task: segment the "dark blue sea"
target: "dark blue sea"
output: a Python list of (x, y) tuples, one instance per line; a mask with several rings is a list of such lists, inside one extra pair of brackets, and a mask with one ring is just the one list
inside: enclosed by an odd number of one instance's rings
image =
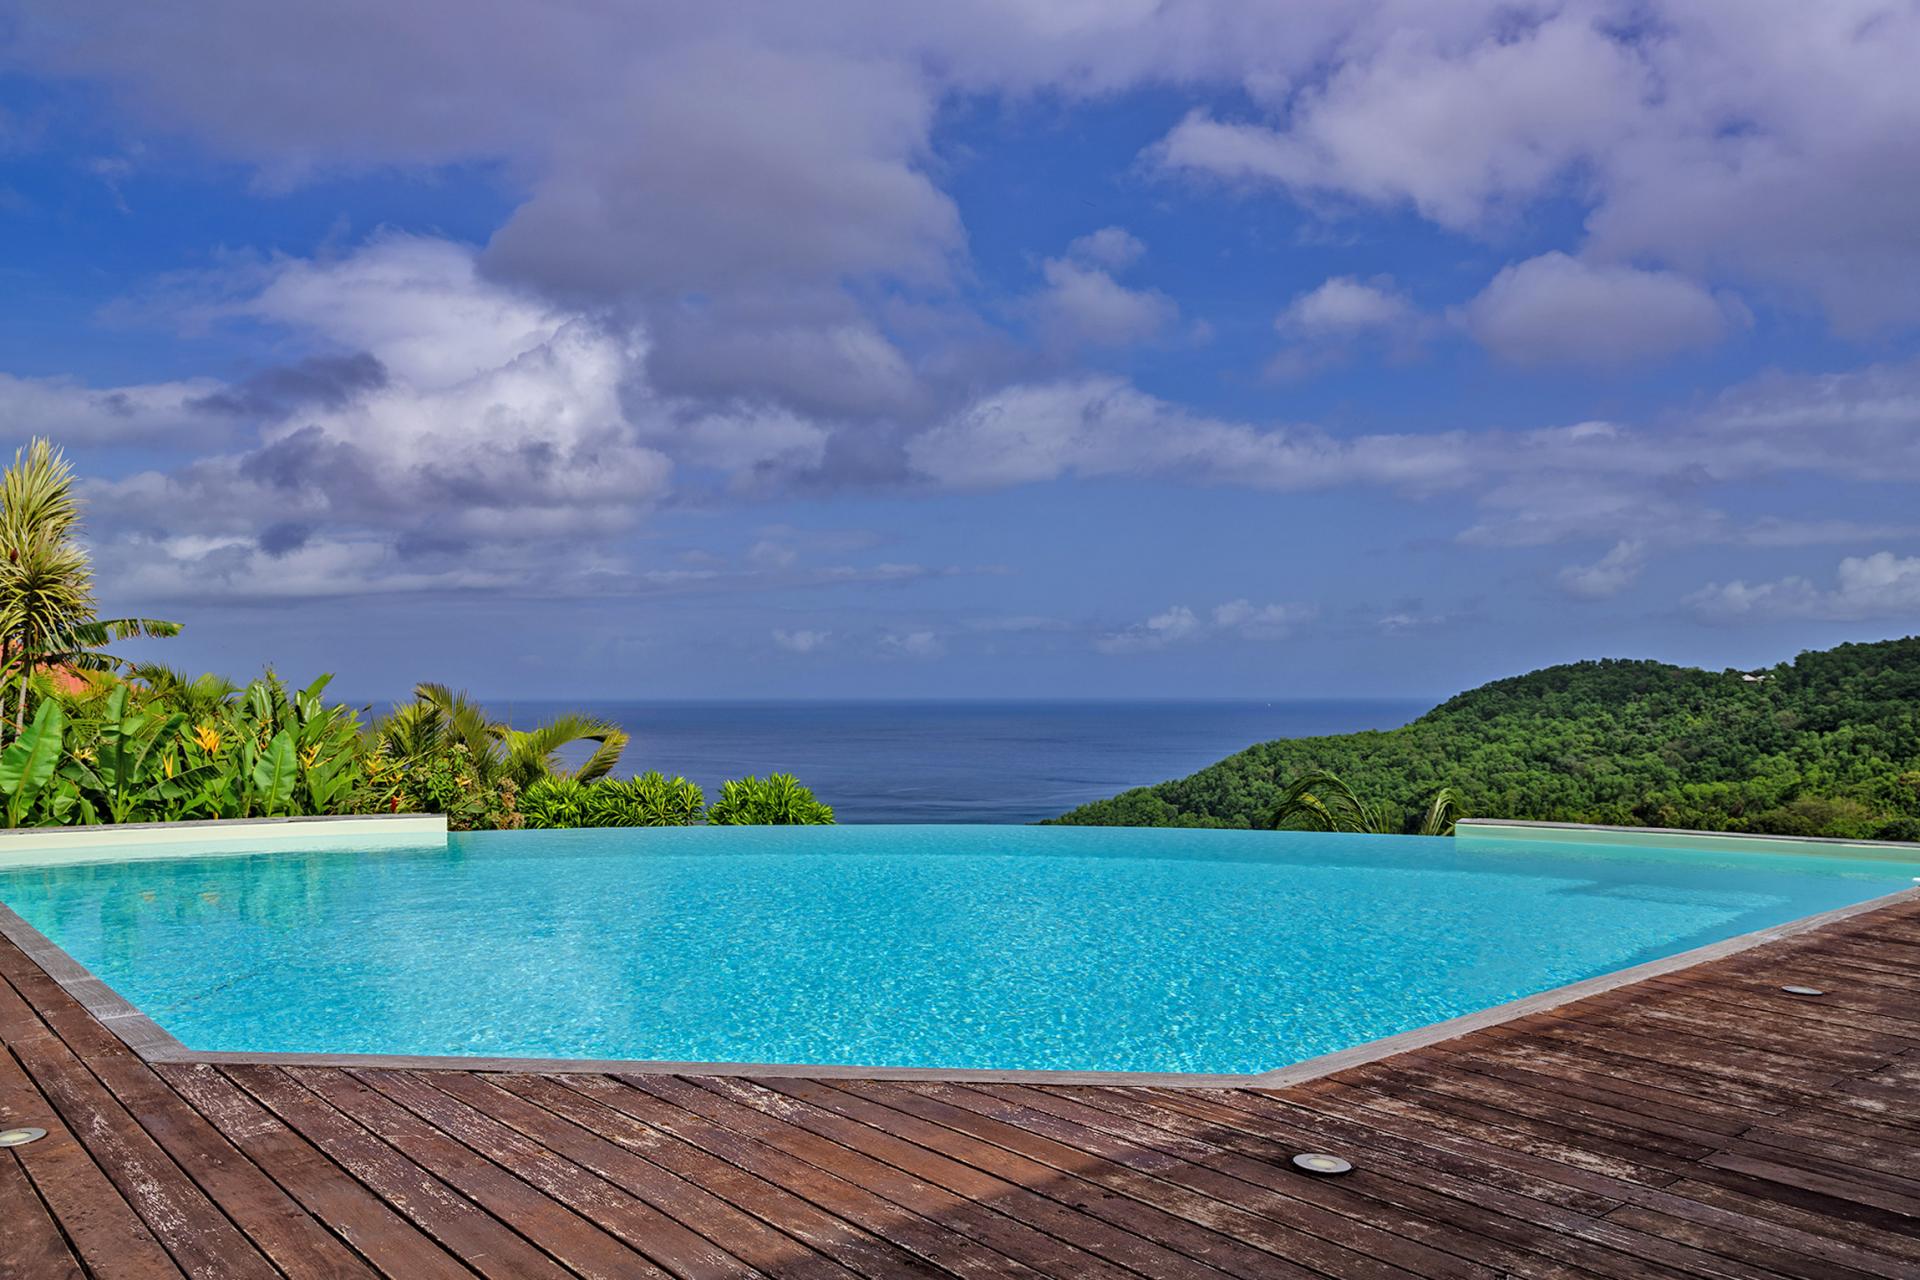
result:
[(653, 769), (689, 777), (714, 796), (722, 779), (778, 771), (794, 773), (835, 809), (839, 821), (858, 823), (1020, 823), (1036, 821), (1126, 789), (1180, 777), (1262, 740), (1397, 727), (1427, 710), (1427, 703), (1361, 700), (1246, 702), (736, 702), (564, 703), (485, 701), (489, 711), (524, 727), (562, 710), (584, 711), (617, 721), (634, 737), (619, 770), (622, 775)]

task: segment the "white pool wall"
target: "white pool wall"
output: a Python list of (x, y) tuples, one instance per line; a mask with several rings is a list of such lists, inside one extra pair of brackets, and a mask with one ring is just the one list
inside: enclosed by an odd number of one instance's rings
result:
[(314, 851), (425, 848), (444, 848), (448, 830), (444, 814), (398, 814), (388, 815), (315, 816), (0, 829), (0, 868), (91, 861), (197, 856), (216, 853), (248, 853), (291, 849)]
[(1571, 823), (1492, 819), (1463, 819), (1456, 826), (1456, 837), (1531, 842), (1559, 842), (1637, 848), (1807, 856), (1824, 856), (1920, 863), (1920, 845), (1909, 843), (1741, 833), (1707, 832), (1651, 827), (1626, 827)]

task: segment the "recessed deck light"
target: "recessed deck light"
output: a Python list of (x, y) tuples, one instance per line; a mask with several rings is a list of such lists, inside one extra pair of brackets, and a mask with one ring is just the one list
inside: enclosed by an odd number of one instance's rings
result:
[(1785, 985), (1779, 989), (1785, 993), (1803, 996), (1815, 997), (1825, 995), (1824, 990), (1807, 986), (1795, 985)]
[(0, 1148), (21, 1146), (38, 1140), (46, 1136), (46, 1130), (35, 1127), (18, 1127), (0, 1131)]
[(1292, 1157), (1291, 1163), (1297, 1168), (1310, 1173), (1329, 1176), (1349, 1173), (1353, 1167), (1349, 1161), (1333, 1155), (1321, 1153), (1302, 1153)]

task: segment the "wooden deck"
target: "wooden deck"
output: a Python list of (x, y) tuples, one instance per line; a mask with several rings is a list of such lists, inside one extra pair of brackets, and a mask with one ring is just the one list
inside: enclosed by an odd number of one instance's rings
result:
[[(0, 1124), (45, 1127), (47, 1139), (0, 1153), (0, 1276), (648, 1277), (1466, 1277), (1920, 1277), (1920, 901), (1909, 900), (1814, 932), (1281, 1091), (662, 1076), (553, 1075), (142, 1061), (13, 944), (0, 941)], [(1358, 1167), (1344, 1178), (1313, 1178), (1286, 1163), (1301, 1150), (1338, 1152)], [(1825, 988), (1818, 1000), (1781, 994), (1783, 983)]]

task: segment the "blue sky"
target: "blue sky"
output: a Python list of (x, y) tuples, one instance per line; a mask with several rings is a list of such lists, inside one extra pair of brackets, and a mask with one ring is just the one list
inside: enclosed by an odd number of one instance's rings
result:
[(322, 13), (193, 0), (160, 22), (118, 3), (16, 1), (0, 7), (0, 414), (9, 442), (52, 434), (84, 474), (102, 607), (181, 618), (189, 630), (160, 651), (178, 666), (337, 672), (343, 689), (379, 697), (434, 678), (500, 697), (1435, 695), (1549, 662), (1609, 654), (1749, 666), (1840, 641), (1909, 633), (1920, 615), (1920, 129), (1920, 9), (1911, 3), (1114, 3), (973, 0), (921, 14), (863, 0), (737, 7), (724, 22), (669, 4), (331, 5)]

